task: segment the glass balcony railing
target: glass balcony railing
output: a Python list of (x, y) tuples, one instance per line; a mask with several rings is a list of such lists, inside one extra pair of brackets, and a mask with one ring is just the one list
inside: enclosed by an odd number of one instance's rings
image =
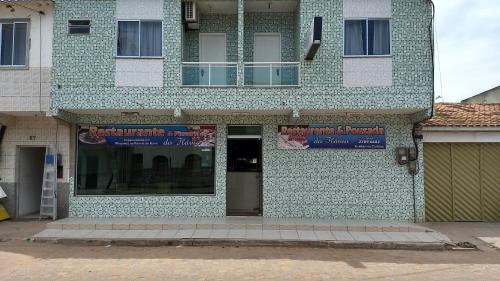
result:
[(251, 87), (280, 87), (299, 86), (300, 64), (299, 62), (250, 62), (244, 64), (244, 85)]
[(237, 86), (237, 63), (227, 62), (182, 62), (182, 80), (183, 86), (202, 87), (230, 87)]

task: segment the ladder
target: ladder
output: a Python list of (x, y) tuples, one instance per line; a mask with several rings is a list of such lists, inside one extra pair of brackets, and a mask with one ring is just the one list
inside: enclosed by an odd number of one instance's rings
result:
[(48, 146), (46, 149), (44, 167), (42, 189), (40, 208), (40, 219), (49, 217), (55, 220), (57, 217), (57, 153), (55, 148)]

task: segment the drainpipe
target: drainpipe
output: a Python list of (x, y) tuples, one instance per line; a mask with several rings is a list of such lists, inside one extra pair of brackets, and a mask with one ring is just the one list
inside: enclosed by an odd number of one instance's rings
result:
[(435, 6), (432, 0), (428, 0), (428, 2), (431, 6), (432, 10), (432, 16), (431, 20), (429, 24), (429, 30), (428, 30), (430, 38), (431, 55), (432, 65), (432, 78), (433, 80), (432, 85), (431, 106), (431, 110), (430, 115), (426, 117), (422, 120), (414, 123), (412, 130), (412, 137), (415, 149), (416, 149), (417, 163), (417, 171), (412, 175), (413, 191), (413, 208), (414, 222), (417, 223), (416, 202), (416, 194), (415, 177), (418, 173), (420, 169), (418, 165), (419, 151), (418, 146), (417, 139), (421, 139), (421, 137), (416, 135), (416, 131), (419, 123), (431, 119), (435, 114), (435, 83), (434, 78), (435, 74), (434, 65), (435, 64), (434, 57), (434, 34)]
[(45, 14), (42, 10), (38, 12), (39, 16), (39, 63), (39, 106), (40, 116), (43, 112), (42, 111), (42, 15), (46, 15)]

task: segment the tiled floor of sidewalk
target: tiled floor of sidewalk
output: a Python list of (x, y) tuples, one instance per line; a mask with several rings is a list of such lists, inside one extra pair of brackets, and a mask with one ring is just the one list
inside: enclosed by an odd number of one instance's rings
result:
[(287, 242), (291, 241), (304, 242), (317, 242), (328, 241), (355, 243), (404, 243), (415, 244), (424, 243), (445, 244), (451, 242), (447, 236), (416, 224), (392, 221), (359, 221), (337, 220), (287, 219), (277, 219), (245, 217), (227, 217), (225, 218), (91, 218), (69, 218), (47, 224), (47, 229), (32, 237), (36, 240), (65, 239), (97, 240), (101, 239), (114, 240), (167, 240), (171, 241), (180, 240), (197, 240), (252, 241)]
[(32, 237), (37, 238), (78, 239), (119, 239), (117, 240), (133, 239), (137, 240), (144, 239), (227, 239), (295, 241), (336, 241), (359, 242), (399, 242), (432, 243), (445, 243), (450, 242), (448, 238), (442, 234), (434, 232), (371, 232), (308, 230), (258, 230), (236, 229), (187, 229), (165, 230), (77, 230), (47, 229)]

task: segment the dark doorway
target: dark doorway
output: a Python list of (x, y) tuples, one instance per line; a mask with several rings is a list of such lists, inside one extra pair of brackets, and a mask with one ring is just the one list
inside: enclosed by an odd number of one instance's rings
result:
[(226, 207), (228, 216), (262, 216), (262, 141), (260, 137), (255, 135), (250, 136), (246, 135), (229, 135), (227, 142), (227, 156)]
[(18, 192), (18, 210), (17, 217), (39, 217), (41, 198), (44, 168), (44, 163), (46, 148), (44, 147), (19, 147), (18, 164), (18, 181), (19, 185)]

